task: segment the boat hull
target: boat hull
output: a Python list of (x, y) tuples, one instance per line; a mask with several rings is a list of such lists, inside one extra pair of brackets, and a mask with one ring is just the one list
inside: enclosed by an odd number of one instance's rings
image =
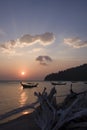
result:
[(66, 83), (55, 83), (53, 82), (50, 84), (55, 85), (66, 85)]
[(24, 88), (32, 88), (37, 87), (38, 83), (36, 84), (25, 84), (21, 83), (21, 84), (23, 87)]

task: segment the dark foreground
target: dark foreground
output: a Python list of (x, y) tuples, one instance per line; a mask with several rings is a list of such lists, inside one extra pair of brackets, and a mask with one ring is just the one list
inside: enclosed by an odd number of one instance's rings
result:
[(0, 126), (0, 130), (40, 130), (40, 129), (37, 125), (34, 120), (34, 113), (29, 114), (25, 115), (13, 120), (8, 122), (8, 123), (1, 124)]
[[(73, 92), (72, 87), (72, 85), (71, 84), (70, 94), (67, 96), (62, 104), (57, 104), (56, 99), (54, 95), (56, 92), (56, 91), (55, 87), (51, 89), (51, 90), (49, 94), (47, 94), (46, 89), (45, 87), (44, 90), (42, 93), (34, 93), (38, 98), (38, 100), (40, 103), (39, 107), (36, 108), (35, 111), (30, 114), (22, 116), (14, 120), (7, 122), (9, 123), (5, 123), (1, 125), (0, 126), (0, 130), (42, 130), (40, 129), (45, 130), (87, 130), (87, 91), (78, 93)], [(36, 122), (35, 121), (36, 118)], [(35, 123), (37, 122), (37, 124)], [(38, 124), (38, 126), (36, 125)]]

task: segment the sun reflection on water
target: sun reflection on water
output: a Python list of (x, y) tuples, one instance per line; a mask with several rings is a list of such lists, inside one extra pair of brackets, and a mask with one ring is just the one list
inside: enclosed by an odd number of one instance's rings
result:
[[(26, 106), (24, 105), (27, 103), (28, 97), (25, 91), (24, 92), (22, 88), (20, 88), (20, 95), (19, 99), (20, 107)], [(21, 113), (24, 115), (31, 113), (33, 111), (30, 109), (26, 110), (25, 110)]]
[(29, 111), (23, 111), (22, 114), (24, 115), (29, 114)]
[(22, 93), (20, 95), (19, 102), (21, 107), (24, 106), (28, 98), (28, 97), (24, 91), (22, 91)]

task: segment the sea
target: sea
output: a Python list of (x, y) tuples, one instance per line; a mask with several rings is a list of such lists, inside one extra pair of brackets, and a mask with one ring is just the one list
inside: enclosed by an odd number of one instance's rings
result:
[[(87, 84), (84, 84), (86, 83), (80, 81), (78, 82), (73, 82), (73, 83), (69, 81), (63, 81), (66, 82), (66, 85), (59, 85), (53, 86), (51, 83), (51, 81), (31, 81), (34, 83), (38, 83), (38, 86), (34, 88), (28, 89), (30, 88), (24, 89), (23, 88), (20, 83), (19, 81), (1, 81), (0, 84), (0, 124), (5, 123), (3, 122), (7, 122), (18, 117), (32, 112), (34, 110), (30, 108), (28, 109), (23, 110), (21, 109), (19, 111), (19, 108), (23, 108), (28, 105), (33, 103), (37, 101), (37, 97), (34, 94), (34, 92), (40, 92), (42, 93), (44, 89), (44, 87), (45, 87), (48, 94), (49, 94), (50, 90), (54, 87), (56, 88), (57, 93), (55, 94), (57, 102), (58, 103), (62, 103), (64, 99), (70, 92), (70, 85), (72, 84), (73, 91), (78, 93), (81, 92), (82, 92), (86, 90), (87, 92)], [(27, 82), (29, 82), (28, 80)]]

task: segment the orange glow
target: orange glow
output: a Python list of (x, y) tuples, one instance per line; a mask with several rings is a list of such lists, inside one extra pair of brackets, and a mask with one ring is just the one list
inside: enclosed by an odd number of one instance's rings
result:
[(21, 112), (25, 115), (29, 113), (28, 111), (27, 111)]
[(23, 72), (22, 70), (21, 75), (24, 76), (25, 74), (24, 70)]
[(18, 78), (18, 79), (23, 80), (27, 80), (29, 76), (30, 72), (26, 67), (21, 67), (17, 70), (18, 72), (18, 76), (17, 74)]

